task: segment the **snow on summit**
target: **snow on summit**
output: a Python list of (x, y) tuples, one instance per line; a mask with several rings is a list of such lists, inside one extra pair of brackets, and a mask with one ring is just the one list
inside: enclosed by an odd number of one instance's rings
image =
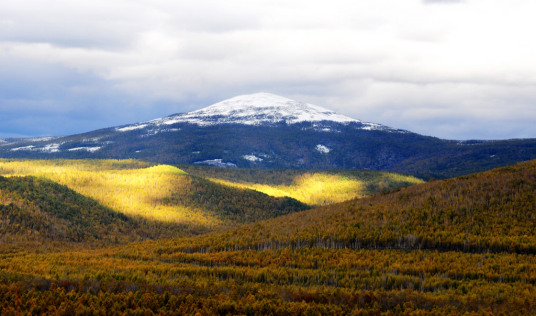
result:
[(208, 126), (220, 124), (233, 124), (258, 125), (280, 123), (292, 124), (306, 122), (334, 122), (343, 124), (354, 123), (361, 123), (361, 129), (373, 130), (376, 129), (386, 129), (386, 127), (378, 124), (363, 122), (321, 107), (311, 104), (297, 101), (284, 97), (268, 93), (254, 93), (256, 94), (241, 95), (219, 102), (204, 108), (186, 113), (174, 115), (149, 121), (116, 128), (117, 132), (124, 132), (147, 128), (150, 126), (163, 126), (178, 123), (186, 123), (195, 124), (201, 126)]
[(152, 121), (158, 124), (172, 124), (180, 122), (186, 122), (194, 124), (203, 125), (227, 124), (232, 123), (251, 125), (257, 125), (284, 122), (291, 124), (303, 122), (332, 121), (340, 123), (361, 122), (346, 116), (341, 115), (327, 109), (314, 105), (297, 101), (280, 96), (268, 93), (255, 93), (257, 94), (242, 95), (231, 98), (217, 103), (202, 109), (190, 112)]

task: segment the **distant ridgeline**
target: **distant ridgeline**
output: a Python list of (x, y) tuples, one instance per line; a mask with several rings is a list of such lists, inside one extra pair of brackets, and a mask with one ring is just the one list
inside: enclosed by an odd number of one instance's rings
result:
[(60, 137), (9, 139), (0, 142), (0, 157), (11, 158), (134, 158), (157, 163), (210, 165), (214, 166), (263, 169), (360, 169), (389, 170), (425, 178), (446, 178), (490, 169), (536, 158), (536, 139), (523, 139), (492, 141), (453, 141), (424, 136), (374, 123), (363, 122), (317, 106), (265, 93), (260, 93), (232, 98), (199, 110), (126, 126), (107, 128), (82, 134)]

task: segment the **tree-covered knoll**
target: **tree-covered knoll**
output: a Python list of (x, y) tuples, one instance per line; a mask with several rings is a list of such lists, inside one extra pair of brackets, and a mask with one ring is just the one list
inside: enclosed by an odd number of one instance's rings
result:
[(292, 198), (286, 197), (275, 197), (253, 190), (245, 188), (237, 188), (233, 186), (220, 184), (206, 179), (188, 176), (183, 179), (171, 193), (170, 197), (166, 197), (161, 201), (164, 205), (194, 207), (222, 220), (229, 220), (240, 223), (258, 221), (304, 210), (310, 208), (309, 206)]

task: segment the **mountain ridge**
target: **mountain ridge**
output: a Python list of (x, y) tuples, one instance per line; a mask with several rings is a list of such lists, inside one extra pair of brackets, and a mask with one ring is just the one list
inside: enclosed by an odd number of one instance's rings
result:
[(128, 125), (107, 128), (71, 136), (18, 139), (7, 139), (0, 144), (0, 158), (88, 158), (139, 159), (156, 163), (173, 164), (194, 164), (244, 168), (267, 169), (360, 169), (384, 170), (409, 174), (422, 178), (444, 178), (482, 171), (536, 158), (536, 139), (507, 140), (503, 141), (462, 141), (444, 140), (390, 127), (375, 123), (362, 122), (317, 106), (266, 93), (259, 93), (231, 98), (195, 111)]

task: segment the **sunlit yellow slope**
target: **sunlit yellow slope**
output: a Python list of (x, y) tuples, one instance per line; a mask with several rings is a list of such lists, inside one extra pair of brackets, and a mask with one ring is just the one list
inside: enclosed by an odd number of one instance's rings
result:
[[(324, 205), (343, 201), (388, 189), (423, 182), (413, 177), (386, 172), (370, 171), (309, 171), (285, 170), (265, 171), (257, 170), (253, 176), (246, 176), (252, 170), (225, 170), (211, 168), (186, 166), (188, 173), (178, 168), (167, 165), (153, 165), (145, 162), (134, 160), (16, 160), (0, 159), (0, 175), (9, 176), (32, 176), (43, 177), (67, 186), (81, 194), (95, 199), (103, 205), (125, 214), (163, 222), (199, 225), (207, 227), (222, 224), (222, 216), (215, 215), (214, 211), (227, 211), (234, 212), (235, 208), (244, 208), (246, 203), (252, 207), (252, 211), (238, 215), (242, 217), (247, 213), (249, 221), (269, 216), (277, 216), (273, 209), (279, 205), (285, 210), (286, 205), (262, 204), (255, 204), (255, 200), (262, 199), (266, 201), (265, 197), (218, 189), (209, 183), (201, 183), (199, 179), (194, 181), (197, 187), (193, 183), (192, 174), (229, 187), (255, 190), (274, 197), (289, 197), (310, 205)], [(191, 194), (198, 195), (197, 190), (202, 190), (204, 195), (195, 201), (191, 200)], [(221, 205), (211, 210), (207, 203), (227, 203), (227, 208)], [(264, 216), (256, 212), (267, 208)], [(242, 177), (251, 182), (242, 181)]]
[(218, 224), (220, 220), (209, 215), (202, 211), (186, 207), (166, 205), (160, 201), (169, 196), (187, 176), (183, 171), (175, 167), (164, 165), (151, 166), (143, 162), (132, 160), (39, 160), (20, 161), (0, 160), (0, 175), (8, 176), (12, 175), (23, 176), (29, 175), (46, 178), (67, 186), (80, 193), (95, 199), (102, 204), (122, 213), (159, 221), (181, 223), (190, 223), (196, 225), (213, 225)]
[(293, 198), (310, 205), (325, 205), (344, 201), (365, 196), (386, 189), (424, 182), (414, 177), (392, 173), (375, 171), (367, 172), (374, 174), (364, 176), (360, 173), (344, 172), (339, 173), (318, 171), (320, 172), (309, 172), (296, 176), (291, 184), (283, 184), (277, 185), (273, 184), (253, 183), (237, 183), (222, 179), (210, 178), (212, 181), (236, 187), (253, 189), (267, 194), (273, 196), (280, 197), (285, 196)]

